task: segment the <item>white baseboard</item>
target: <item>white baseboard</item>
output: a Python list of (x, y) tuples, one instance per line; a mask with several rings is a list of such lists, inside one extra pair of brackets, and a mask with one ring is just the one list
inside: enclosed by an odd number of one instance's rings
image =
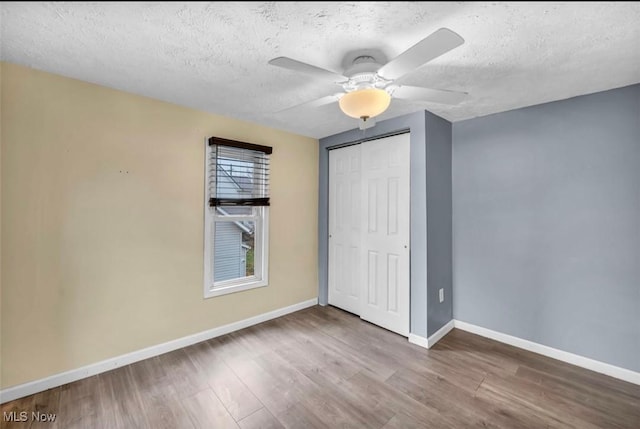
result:
[(428, 339), (422, 336), (410, 333), (408, 337), (408, 341), (413, 344), (417, 345), (424, 348), (429, 348), (428, 345)]
[(432, 347), (449, 332), (454, 328), (454, 322), (455, 321), (451, 320), (432, 335), (427, 338), (414, 334), (409, 334), (408, 338), (409, 342), (428, 349)]
[(454, 327), (458, 329), (472, 333), (539, 354), (552, 358), (593, 371), (607, 375), (621, 380), (640, 385), (640, 373), (630, 370), (592, 359), (523, 339), (458, 320), (454, 320)]
[(454, 320), (451, 320), (427, 339), (428, 343), (428, 348), (432, 347), (442, 338), (454, 328)]
[(310, 307), (316, 305), (319, 300), (316, 298), (258, 315), (250, 318), (187, 336), (92, 364), (37, 380), (0, 390), (0, 404), (82, 379), (133, 363), (185, 347), (223, 335)]

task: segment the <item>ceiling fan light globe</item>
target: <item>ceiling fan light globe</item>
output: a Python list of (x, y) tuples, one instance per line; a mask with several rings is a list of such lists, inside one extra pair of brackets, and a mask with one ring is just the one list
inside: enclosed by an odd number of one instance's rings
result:
[(347, 115), (354, 118), (364, 118), (362, 117), (372, 118), (377, 116), (384, 112), (390, 106), (391, 96), (384, 89), (368, 88), (350, 92), (341, 97), (339, 101), (339, 105), (342, 111)]

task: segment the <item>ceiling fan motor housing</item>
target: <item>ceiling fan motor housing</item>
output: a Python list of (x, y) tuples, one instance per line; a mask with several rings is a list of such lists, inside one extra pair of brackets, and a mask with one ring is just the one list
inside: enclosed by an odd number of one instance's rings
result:
[(343, 73), (350, 79), (342, 84), (343, 88), (347, 93), (363, 89), (372, 88), (383, 89), (392, 82), (377, 75), (377, 70), (381, 68), (382, 64), (378, 63), (374, 57), (367, 55), (357, 56), (353, 61), (353, 65)]

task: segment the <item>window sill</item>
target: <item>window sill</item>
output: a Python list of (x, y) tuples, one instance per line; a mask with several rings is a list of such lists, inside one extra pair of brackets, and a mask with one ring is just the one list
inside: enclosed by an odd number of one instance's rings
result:
[(268, 282), (264, 280), (250, 282), (216, 287), (205, 290), (204, 298), (210, 298), (223, 295), (267, 286)]

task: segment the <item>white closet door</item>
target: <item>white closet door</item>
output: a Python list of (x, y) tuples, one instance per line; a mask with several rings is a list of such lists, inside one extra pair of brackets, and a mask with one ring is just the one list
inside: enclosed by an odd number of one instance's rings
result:
[(364, 200), (361, 215), (361, 222), (363, 226), (362, 247), (361, 318), (405, 336), (409, 335), (410, 287), (409, 243), (410, 209), (410, 148), (409, 133), (367, 142), (362, 145), (362, 184)]
[(363, 231), (361, 221), (361, 198), (362, 200), (360, 144), (329, 151), (329, 261), (328, 280), (329, 284), (328, 303), (358, 315), (360, 314), (361, 252), (361, 244)]
[(410, 153), (409, 134), (402, 134), (330, 151), (329, 156), (329, 303), (358, 315), (363, 319), (405, 336), (409, 335), (409, 212), (410, 208), (409, 159)]

